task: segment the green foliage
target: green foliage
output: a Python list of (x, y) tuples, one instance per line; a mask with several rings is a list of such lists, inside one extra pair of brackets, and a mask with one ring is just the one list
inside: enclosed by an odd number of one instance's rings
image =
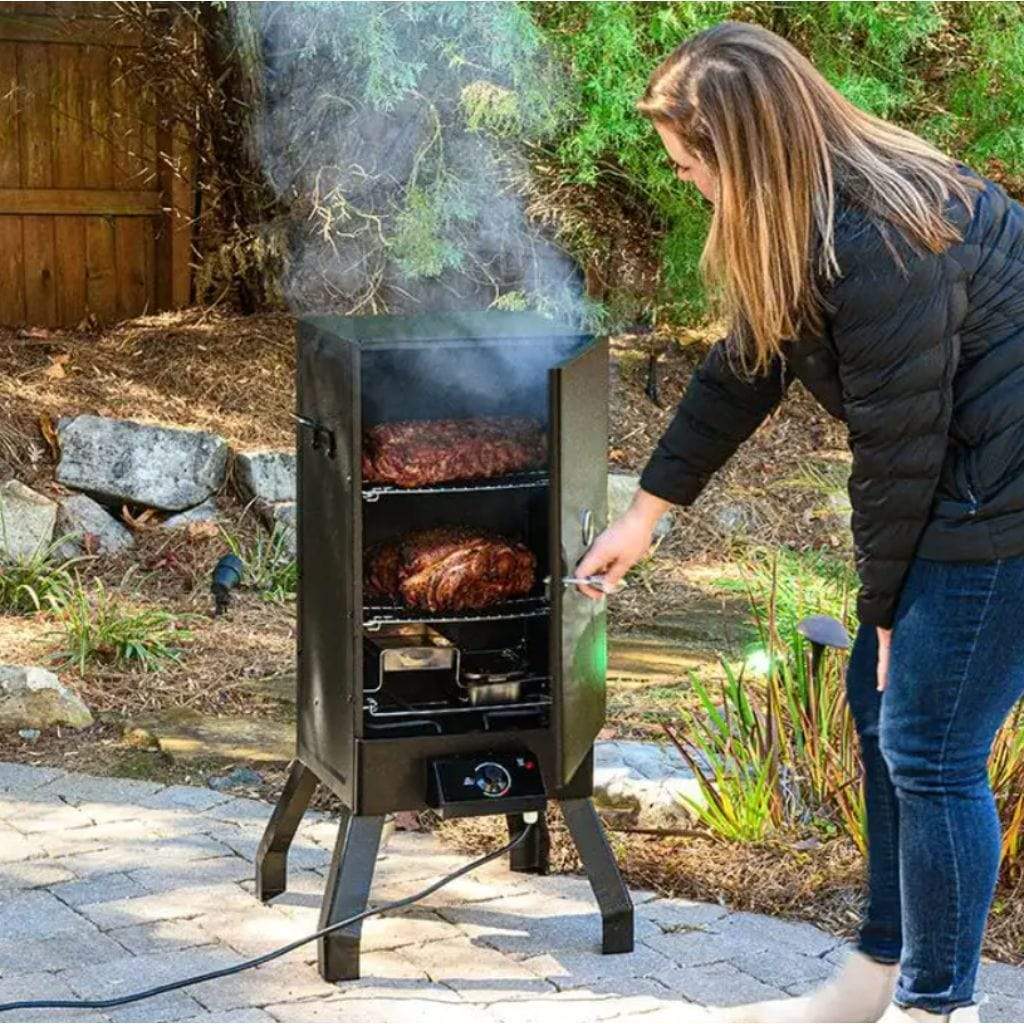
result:
[(738, 669), (723, 661), (726, 681), (717, 695), (695, 674), (691, 683), (701, 709), (683, 716), (684, 743), (666, 729), (691, 765), (701, 790), (702, 800), (691, 804), (696, 815), (714, 834), (733, 841), (759, 841), (777, 833), (807, 832), (826, 837), (844, 833), (864, 850), (864, 813), (860, 790), (860, 765), (852, 721), (845, 703), (845, 657), (829, 651), (815, 669), (810, 648), (797, 629), (798, 620), (810, 614), (844, 614), (851, 570), (827, 556), (780, 552), (773, 556), (758, 556), (742, 567), (760, 658), (750, 658)]
[(291, 554), (286, 531), (278, 524), (268, 537), (261, 531), (252, 543), (246, 543), (222, 527), (221, 531), (231, 551), (242, 561), (244, 569), (243, 585), (258, 591), (265, 600), (282, 602), (294, 599), (298, 583), (298, 564)]
[[(755, 2), (691, 3), (678, 0), (659, 0), (649, 3), (533, 3), (534, 16), (570, 73), (571, 103), (556, 150), (557, 182), (597, 184), (607, 201), (596, 200), (586, 216), (603, 231), (622, 234), (612, 198), (625, 192), (648, 213), (649, 243), (658, 247), (660, 270), (657, 290), (640, 304), (654, 304), (662, 317), (690, 321), (706, 308), (697, 266), (708, 226), (707, 206), (692, 187), (675, 181), (653, 128), (633, 110), (654, 67), (686, 37), (718, 21), (732, 18), (760, 23), (795, 43), (842, 93), (863, 109), (920, 133), (984, 173), (995, 174), (1017, 195), (1024, 193), (1024, 6), (1015, 3), (881, 2)], [(595, 244), (577, 231), (587, 244), (574, 250), (584, 262)], [(608, 277), (634, 287), (627, 275), (612, 273)], [(610, 301), (629, 306), (613, 294)]]
[(57, 634), (67, 646), (52, 656), (54, 660), (74, 664), (82, 674), (90, 663), (113, 664), (124, 667), (138, 666), (144, 671), (156, 670), (167, 661), (180, 661), (183, 652), (180, 645), (192, 639), (192, 633), (180, 623), (201, 617), (190, 613), (174, 613), (154, 608), (134, 608), (110, 594), (100, 579), (94, 579), (91, 591), (78, 581), (65, 595), (51, 597), (50, 604), (57, 617), (60, 628)]
[[(695, 674), (691, 680), (700, 708), (684, 714), (679, 728), (665, 727), (694, 772), (703, 798), (689, 805), (711, 833), (729, 841), (757, 842), (776, 835), (848, 836), (863, 852), (866, 848), (865, 813), (861, 789), (861, 767), (854, 726), (845, 701), (845, 676), (849, 652), (828, 650), (815, 671), (809, 645), (796, 628), (800, 617), (824, 613), (841, 618), (852, 638), (857, 627), (849, 603), (855, 581), (853, 567), (823, 552), (795, 553), (783, 549), (773, 554), (761, 553), (739, 568), (751, 602), (752, 625), (761, 659), (748, 658), (738, 667), (723, 662), (725, 682), (717, 693)], [(1015, 886), (1024, 878), (1024, 703), (1020, 703), (997, 735), (988, 769), (1002, 828), (1002, 877)], [(736, 586), (732, 577), (724, 585)]]
[[(63, 544), (72, 535), (64, 535), (26, 555), (17, 558), (0, 555), (0, 613), (20, 615), (38, 612), (55, 600), (62, 600), (74, 585), (69, 569), (78, 562), (86, 560), (87, 556), (69, 559), (62, 558), (59, 552)], [(0, 528), (3, 528), (3, 508), (0, 504)]]

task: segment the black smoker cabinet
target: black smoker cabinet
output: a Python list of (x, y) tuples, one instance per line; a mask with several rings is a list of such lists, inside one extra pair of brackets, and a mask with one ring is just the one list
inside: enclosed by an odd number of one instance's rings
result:
[[(345, 805), (321, 911), (320, 928), (365, 910), (386, 814), (432, 807), (442, 815), (504, 814), (511, 834), (522, 828), (525, 811), (540, 811), (539, 824), (511, 856), (511, 870), (546, 874), (549, 844), (543, 813), (547, 800), (558, 801), (593, 888), (602, 916), (604, 953), (633, 949), (633, 908), (592, 803), (593, 743), (605, 719), (606, 609), (562, 583), (606, 520), (607, 343), (533, 314), (493, 311), (418, 317), (308, 318), (299, 323), (297, 342), (297, 504), (298, 614), (297, 753), (257, 854), (257, 894), (264, 901), (285, 891), (287, 850), (319, 780)], [(484, 526), (526, 543), (538, 558), (537, 587), (532, 595), (473, 613), (431, 614), (363, 599), (363, 553), (374, 543), (413, 530), (442, 525)], [(375, 424), (400, 420), (458, 419), (478, 416), (526, 416), (545, 423), (548, 466), (509, 477), (408, 489), (362, 482), (362, 432)], [(514, 694), (480, 704), (452, 685), (432, 685), (429, 673), (382, 675), (378, 656), (368, 654), (376, 638), (410, 626), (435, 632), (464, 658), (513, 649), (527, 667)], [(320, 938), (319, 971), (328, 981), (359, 977), (359, 924)]]

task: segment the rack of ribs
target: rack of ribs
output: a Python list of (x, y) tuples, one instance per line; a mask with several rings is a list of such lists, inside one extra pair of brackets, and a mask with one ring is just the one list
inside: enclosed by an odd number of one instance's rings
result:
[(364, 483), (412, 488), (455, 482), (499, 477), (544, 467), (547, 455), (546, 436), (542, 425), (538, 420), (514, 417), (481, 417), (464, 419), (394, 421), (370, 427), (363, 436), (362, 473)]
[(453, 612), (483, 609), (531, 593), (536, 575), (536, 557), (523, 545), (489, 531), (457, 526), (415, 531), (397, 539), (378, 544), (367, 552), (363, 593), (369, 600), (382, 599), (433, 612)]

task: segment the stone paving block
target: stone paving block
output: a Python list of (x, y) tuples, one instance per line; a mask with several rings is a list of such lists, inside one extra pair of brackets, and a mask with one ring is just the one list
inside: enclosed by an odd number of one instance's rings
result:
[[(241, 958), (227, 950), (210, 946), (138, 956), (127, 955), (117, 960), (106, 962), (99, 971), (92, 967), (81, 967), (61, 972), (57, 977), (82, 996), (93, 999), (105, 999), (125, 995), (238, 963)], [(181, 998), (184, 1010), (190, 1010), (180, 1016), (194, 1015), (203, 1010), (203, 1005), (189, 1008), (187, 1001), (193, 994), (192, 990), (180, 990), (172, 995)], [(136, 1004), (141, 1010), (146, 1003)], [(111, 1009), (110, 1014), (119, 1012)], [(195, 986), (196, 993), (201, 986)]]
[(77, 933), (85, 937), (96, 933), (88, 921), (45, 890), (25, 892), (4, 901), (0, 915), (0, 943), (32, 939), (42, 936), (53, 936), (69, 932)]
[(445, 985), (457, 992), (467, 1001), (489, 1003), (502, 1000), (513, 1000), (554, 993), (555, 987), (518, 962), (492, 949), (478, 945), (460, 937), (408, 947), (406, 955), (435, 982)]
[[(0, 1003), (28, 1000), (72, 1000), (80, 997), (59, 975), (32, 971), (17, 977), (0, 979)], [(51, 1024), (58, 1022), (91, 1022), (107, 1020), (99, 1011), (41, 1009), (12, 1011), (3, 1016), (13, 1023), (24, 1024), (28, 1022), (44, 1022)]]
[(87, 802), (98, 802), (108, 804), (126, 804), (136, 806), (143, 800), (164, 788), (164, 784), (142, 780), (93, 776), (75, 772), (65, 772), (33, 790), (35, 795), (43, 797), (53, 796), (72, 804), (79, 804)]
[(1024, 1020), (1024, 999), (1016, 999), (997, 994), (985, 998), (980, 1008), (981, 1019), (987, 1022), (1011, 1022), (1018, 1024)]
[(119, 1023), (138, 1022), (138, 1024), (162, 1024), (180, 1021), (201, 1013), (205, 1009), (198, 1001), (181, 991), (165, 993), (142, 1001), (106, 1011), (110, 1020)]
[(723, 961), (745, 952), (759, 952), (765, 948), (764, 942), (757, 936), (744, 933), (736, 935), (722, 935), (703, 928), (694, 928), (640, 938), (640, 942), (664, 955), (681, 967), (698, 967)]
[(144, 955), (156, 952), (182, 949), (209, 944), (212, 940), (211, 934), (200, 926), (198, 919), (177, 919), (171, 920), (154, 921), (150, 923), (117, 928), (105, 933), (128, 951), (136, 955)]
[[(8, 762), (0, 762), (0, 792), (9, 791), (16, 794), (22, 794), (28, 791), (37, 789), (65, 774), (61, 769), (38, 767)], [(4, 816), (1, 809), (0, 816)]]
[(225, 912), (235, 909), (244, 909), (251, 906), (250, 897), (231, 883), (225, 885), (192, 889), (187, 892), (158, 893), (144, 896), (86, 905), (80, 908), (80, 914), (104, 930), (157, 921), (194, 917), (208, 911)]
[(233, 798), (229, 795), (209, 788), (179, 785), (171, 785), (149, 796), (138, 804), (142, 807), (156, 809), (178, 810), (185, 809), (202, 812), (226, 803)]
[(263, 1024), (267, 1022), (273, 1023), (275, 1019), (264, 1010), (253, 1007), (226, 1012), (222, 1011), (214, 1014), (207, 1011), (202, 1015), (184, 1019), (181, 1024)]
[(440, 1016), (446, 1024), (483, 1024), (491, 1019), (483, 1007), (464, 1003), (453, 993), (441, 986), (425, 984), (415, 991), (415, 998), (397, 998), (390, 993), (362, 993), (321, 1000), (270, 1004), (264, 1007), (274, 1020), (290, 1024), (348, 1024), (353, 1021), (362, 1024), (434, 1024)]
[[(226, 846), (237, 855), (248, 861), (253, 862), (271, 808), (264, 805), (264, 820), (258, 828), (251, 826), (241, 826), (232, 823), (210, 822), (205, 830), (207, 834)], [(289, 850), (288, 861), (289, 871), (298, 871), (324, 867), (330, 864), (331, 851), (313, 843), (304, 842), (297, 836)]]
[[(30, 889), (58, 884), (73, 878), (73, 873), (64, 866), (45, 860), (36, 859), (0, 864), (0, 890)], [(0, 844), (3, 844), (10, 838), (5, 835), (0, 837)]]
[(706, 926), (727, 916), (729, 910), (716, 904), (697, 902), (684, 899), (673, 899), (658, 898), (635, 905), (635, 913), (638, 918), (652, 921), (665, 931)]
[[(602, 939), (601, 921), (598, 909), (592, 898), (584, 903), (556, 898), (541, 898), (535, 892), (482, 903), (438, 908), (438, 913), (472, 939), (516, 958), (532, 957), (542, 952), (592, 952), (600, 950)], [(662, 932), (652, 923), (637, 919), (635, 923), (637, 936), (659, 936)]]
[(429, 909), (414, 907), (406, 911), (370, 918), (363, 922), (361, 949), (369, 951), (395, 949), (420, 943), (439, 941), (452, 941), (461, 942), (465, 940), (460, 930)]
[(714, 923), (714, 930), (723, 935), (737, 936), (749, 944), (761, 944), (766, 947), (782, 946), (810, 956), (819, 956), (834, 949), (842, 941), (807, 923), (789, 921), (746, 912), (735, 912)]
[(31, 858), (43, 856), (45, 852), (45, 846), (38, 836), (28, 837), (13, 829), (5, 829), (0, 837), (0, 864), (7, 865), (27, 860)]
[(268, 811), (270, 807), (265, 801), (236, 797), (211, 809), (206, 816), (216, 821), (244, 825), (264, 827), (269, 817)]
[(288, 963), (271, 963), (252, 970), (208, 982), (189, 990), (213, 1013), (252, 1006), (260, 1006), (273, 1002), (290, 1002), (296, 1000), (314, 998), (326, 998), (336, 995), (337, 991), (333, 985), (324, 981), (311, 966), (298, 966)]
[(599, 952), (584, 951), (578, 952), (544, 952), (522, 961), (523, 966), (549, 981), (560, 989), (591, 987), (606, 982), (613, 985), (635, 979), (656, 978), (677, 968), (673, 962), (650, 948), (640, 945), (632, 953), (606, 955)]
[(166, 865), (149, 868), (133, 869), (129, 875), (145, 892), (154, 893), (186, 892), (193, 888), (228, 882), (237, 882), (251, 878), (253, 872), (252, 865), (235, 855), (205, 859), (176, 866)]
[(681, 967), (665, 973), (659, 979), (671, 991), (677, 993), (687, 1000), (707, 1006), (727, 1007), (765, 1000), (784, 998), (786, 993), (777, 988), (766, 985), (727, 962), (697, 967)]
[[(458, 878), (422, 901), (419, 905), (437, 908), (461, 904), (485, 902), (516, 893), (526, 893), (531, 891), (529, 876), (509, 873), (497, 880), (492, 877), (482, 878), (474, 873)], [(385, 878), (375, 877), (372, 892), (374, 899), (382, 901), (402, 898), (426, 886), (428, 879), (412, 883), (395, 872)]]
[[(255, 901), (249, 910), (239, 910), (229, 913), (211, 913), (195, 919), (195, 922), (208, 937), (208, 941), (222, 943), (246, 957), (261, 955), (303, 937), (316, 929), (317, 923), (314, 918), (301, 923)], [(311, 943), (286, 955), (281, 961), (303, 963), (308, 959), (316, 959), (316, 943)]]
[(50, 832), (62, 833), (87, 827), (94, 824), (93, 819), (79, 808), (72, 805), (40, 803), (36, 806), (36, 812), (5, 819), (19, 831), (26, 835)]
[(758, 980), (789, 992), (791, 987), (803, 983), (819, 983), (835, 973), (835, 966), (822, 958), (806, 956), (783, 948), (768, 948), (760, 951), (742, 950), (730, 956), (727, 961)]
[(116, 871), (127, 872), (165, 867), (184, 870), (186, 865), (197, 865), (202, 862), (233, 855), (233, 851), (220, 842), (201, 834), (169, 840), (145, 832), (126, 837), (122, 844), (109, 845), (113, 840), (108, 839), (85, 845), (82, 850), (65, 851), (59, 857), (59, 863), (83, 878), (99, 874), (108, 874)]
[(1008, 964), (987, 962), (981, 964), (977, 985), (979, 992), (987, 994), (998, 994), (1016, 999), (1024, 999), (1024, 969)]
[(50, 891), (62, 901), (75, 908), (92, 903), (96, 903), (144, 895), (148, 891), (141, 884), (124, 872), (116, 872), (105, 875), (95, 875), (85, 879), (68, 882), (50, 887)]
[(489, 1005), (487, 1011), (490, 1018), (502, 1024), (549, 1024), (587, 1024), (592, 1021), (608, 1020), (633, 1015), (650, 1013), (661, 1008), (661, 1001), (648, 996), (618, 996), (611, 994), (593, 992), (586, 989), (575, 989), (570, 991), (559, 992), (543, 999), (531, 998)]
[[(75, 930), (50, 937), (23, 938), (0, 944), (0, 976), (7, 977), (18, 974), (40, 971), (57, 971), (77, 966), (98, 965), (110, 960), (122, 958), (125, 954), (124, 948), (118, 943), (97, 931), (90, 931), (87, 935)], [(6, 1019), (0, 1014), (0, 1020)]]

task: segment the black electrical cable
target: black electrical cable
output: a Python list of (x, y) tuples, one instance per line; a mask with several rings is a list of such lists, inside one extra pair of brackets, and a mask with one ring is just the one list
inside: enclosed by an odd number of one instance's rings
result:
[(337, 930), (375, 915), (405, 907), (420, 901), (464, 875), (507, 853), (521, 844), (534, 826), (532, 822), (526, 824), (522, 831), (505, 845), (467, 864), (413, 895), (385, 903), (340, 921), (270, 952), (232, 966), (219, 969), (124, 996), (100, 1000), (25, 1000), (0, 1004), (0, 1013), (16, 1010), (41, 1009), (107, 1009), (121, 1006), (194, 985), (239, 973), (271, 961)]

